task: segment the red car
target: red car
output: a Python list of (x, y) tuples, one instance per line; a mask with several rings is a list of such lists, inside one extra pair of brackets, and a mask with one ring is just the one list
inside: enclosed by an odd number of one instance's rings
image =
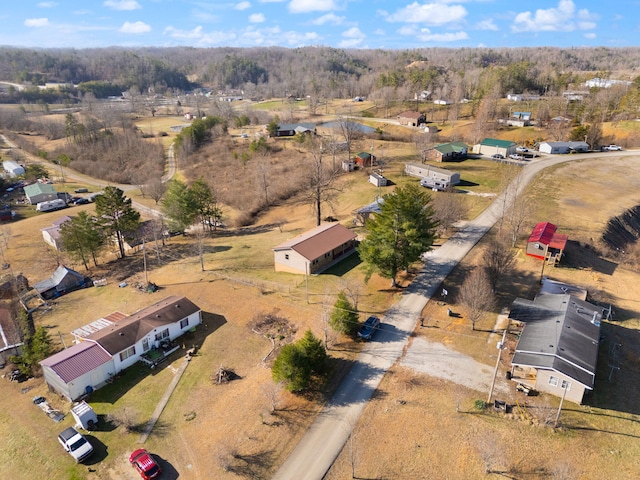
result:
[(148, 480), (159, 477), (161, 473), (161, 468), (146, 449), (137, 449), (130, 456), (129, 461), (133, 467), (137, 470), (143, 479)]

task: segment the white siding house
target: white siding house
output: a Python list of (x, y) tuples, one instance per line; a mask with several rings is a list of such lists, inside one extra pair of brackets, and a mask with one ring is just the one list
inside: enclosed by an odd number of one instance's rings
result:
[(87, 335), (75, 335), (79, 343), (42, 361), (41, 364), (46, 381), (50, 389), (55, 390), (71, 400), (75, 400), (91, 389), (100, 388), (114, 375), (141, 360), (153, 366), (178, 348), (173, 341), (201, 323), (201, 310), (186, 297), (170, 296), (157, 303), (128, 316), (117, 313), (107, 316), (110, 320), (105, 322), (94, 322), (85, 330), (94, 332)]

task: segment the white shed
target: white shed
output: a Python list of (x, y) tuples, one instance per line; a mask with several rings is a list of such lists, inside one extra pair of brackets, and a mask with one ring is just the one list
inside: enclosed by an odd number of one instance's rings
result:
[(5, 172), (10, 177), (14, 177), (25, 174), (25, 168), (13, 161), (3, 161), (3, 168)]

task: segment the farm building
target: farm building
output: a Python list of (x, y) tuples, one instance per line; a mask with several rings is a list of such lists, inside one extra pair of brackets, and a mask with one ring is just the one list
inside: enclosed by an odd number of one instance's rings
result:
[(13, 161), (3, 161), (3, 168), (8, 177), (12, 178), (21, 175), (25, 174), (25, 168)]
[(543, 142), (539, 144), (539, 151), (544, 153), (551, 154), (567, 154), (573, 151), (578, 152), (585, 152), (589, 151), (589, 146), (586, 142), (574, 141), (567, 142)]
[(79, 273), (61, 264), (54, 272), (51, 277), (35, 284), (34, 289), (45, 299), (55, 298), (70, 292), (84, 287), (86, 283), (85, 277)]
[(53, 222), (52, 226), (47, 228), (41, 229), (42, 235), (45, 242), (52, 247), (57, 250), (62, 250), (61, 235), (61, 228), (64, 223), (72, 219), (72, 217), (66, 215)]
[(460, 183), (460, 173), (426, 164), (419, 164), (409, 163), (405, 165), (405, 174), (423, 179), (430, 178), (449, 183), (451, 185), (456, 185)]
[(534, 228), (527, 242), (526, 255), (538, 258), (554, 265), (560, 261), (564, 252), (568, 239), (567, 235), (556, 233), (557, 227), (549, 222), (540, 222)]
[(355, 162), (358, 166), (363, 167), (369, 167), (375, 165), (376, 157), (372, 154), (363, 151), (355, 155)]
[(468, 146), (462, 142), (452, 142), (450, 143), (440, 144), (427, 151), (427, 159), (442, 162), (466, 159), (468, 151)]
[(422, 124), (426, 123), (426, 117), (423, 113), (412, 111), (406, 111), (398, 115), (398, 120), (401, 125), (405, 125), (418, 127)]
[(92, 328), (87, 328), (88, 336), (76, 335), (80, 342), (40, 362), (45, 380), (50, 389), (58, 392), (71, 400), (75, 400), (87, 392), (105, 385), (116, 374), (139, 361), (153, 366), (179, 347), (174, 340), (201, 323), (201, 310), (186, 297), (170, 296), (129, 316), (118, 313), (108, 316), (111, 320), (100, 322), (94, 322)]
[(316, 274), (321, 272), (355, 252), (357, 235), (339, 223), (328, 223), (319, 226), (273, 248), (274, 256), (275, 271), (302, 274)]
[(39, 183), (35, 183), (24, 187), (24, 191), (28, 204), (35, 205), (42, 202), (54, 200), (58, 199), (58, 195), (55, 189), (51, 184)]
[(275, 135), (275, 137), (295, 136), (297, 134), (316, 133), (316, 125), (312, 123), (297, 123), (295, 124), (286, 124), (278, 125), (278, 129)]
[(509, 319), (522, 322), (524, 326), (512, 359), (511, 380), (522, 384), (541, 392), (546, 392), (576, 403), (582, 403), (585, 392), (593, 390), (595, 378), (600, 332), (600, 322), (604, 316), (602, 308), (568, 294), (537, 295), (534, 301), (518, 298), (512, 304)]
[(474, 151), (479, 154), (490, 156), (498, 154), (502, 155), (506, 158), (509, 155), (515, 153), (516, 143), (511, 141), (489, 138), (484, 138), (480, 144), (476, 145)]

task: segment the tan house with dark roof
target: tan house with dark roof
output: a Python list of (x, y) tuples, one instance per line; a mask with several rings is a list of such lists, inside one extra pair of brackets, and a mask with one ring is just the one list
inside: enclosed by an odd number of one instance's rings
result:
[(55, 390), (71, 400), (75, 400), (86, 392), (103, 386), (112, 376), (129, 367), (138, 361), (142, 361), (153, 367), (168, 355), (179, 347), (171, 342), (201, 323), (201, 310), (186, 297), (170, 296), (129, 316), (116, 312), (73, 332), (79, 343), (40, 362), (45, 380), (51, 390)]
[(275, 271), (302, 274), (317, 274), (355, 252), (357, 235), (339, 223), (328, 223), (319, 226), (273, 248), (274, 256)]

